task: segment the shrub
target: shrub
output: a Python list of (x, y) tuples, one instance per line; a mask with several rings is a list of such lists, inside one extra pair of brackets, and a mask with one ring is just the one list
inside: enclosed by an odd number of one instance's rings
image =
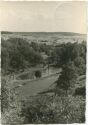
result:
[(19, 124), (23, 123), (23, 119), (25, 118), (21, 117), (20, 118), (21, 107), (21, 103), (22, 102), (18, 101), (18, 94), (17, 96), (15, 92), (12, 88), (11, 90), (10, 81), (6, 82), (8, 81), (4, 78), (3, 77), (2, 82), (1, 87), (2, 85), (1, 90), (1, 113), (2, 117), (1, 115), (2, 121), (1, 120), (2, 124), (10, 124), (8, 125), (13, 124), (19, 123), (17, 124)]
[(85, 104), (83, 100), (82, 102), (82, 98), (78, 97), (68, 96), (69, 97), (64, 96), (66, 97), (58, 97), (42, 96), (42, 99), (41, 97), (41, 96), (37, 98), (30, 102), (29, 100), (29, 103), (25, 102), (25, 107), (23, 107), (22, 114), (22, 116), (25, 116), (24, 124), (30, 124), (28, 123), (37, 124), (54, 124), (58, 123), (59, 124), (76, 123), (81, 123), (85, 122)]
[(38, 71), (35, 71), (35, 74), (36, 78), (40, 78), (41, 76), (42, 75), (40, 70), (36, 70)]

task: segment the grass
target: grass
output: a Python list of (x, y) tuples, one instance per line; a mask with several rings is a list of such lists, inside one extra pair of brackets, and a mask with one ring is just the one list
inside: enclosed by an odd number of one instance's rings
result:
[(53, 97), (49, 96), (41, 95), (43, 96), (39, 96), (35, 98), (28, 102), (28, 99), (26, 103), (26, 101), (24, 101), (24, 105), (22, 111), (22, 116), (26, 116), (25, 117), (24, 123), (26, 124), (30, 123), (39, 124), (49, 124), (54, 123), (54, 124), (58, 123), (59, 124), (76, 123), (84, 123), (85, 121), (85, 104), (83, 100), (82, 102), (82, 97), (74, 97), (70, 95), (71, 96), (66, 96), (62, 97), (58, 96)]
[[(25, 124), (30, 124), (28, 123), (37, 124), (57, 124), (80, 123), (84, 123), (85, 121), (85, 96), (77, 95), (61, 95), (53, 96), (45, 94), (43, 94), (37, 95), (38, 92), (42, 92), (45, 88), (46, 89), (54, 83), (58, 77), (58, 74), (55, 75), (50, 77), (48, 77), (44, 78), (29, 82), (30, 81), (25, 81), (25, 84), (27, 84), (21, 87), (17, 88), (16, 87), (15, 93), (13, 90), (10, 94), (10, 98), (7, 99), (10, 99), (10, 105), (8, 109), (9, 110), (6, 110), (2, 116), (3, 125), (4, 124)], [(80, 82), (83, 82), (82, 84), (84, 84), (84, 80), (85, 79), (80, 79)], [(7, 86), (9, 84), (8, 82)], [(32, 95), (36, 95), (36, 96), (34, 96)], [(13, 100), (11, 99), (12, 97), (13, 99)], [(9, 92), (11, 92), (10, 90)]]
[[(7, 107), (9, 107), (8, 110), (6, 110), (2, 116), (3, 120), (2, 118), (3, 124), (25, 124), (33, 123), (31, 124), (57, 124), (80, 123), (84, 123), (85, 121), (85, 96), (80, 95), (76, 93), (75, 97), (72, 93), (68, 95), (63, 94), (59, 94), (55, 96), (49, 95), (45, 93), (39, 94), (37, 93), (40, 93), (50, 87), (51, 88), (53, 87), (51, 86), (58, 78), (59, 74), (55, 74), (57, 75), (52, 75), (52, 76), (39, 79), (33, 81), (23, 80), (17, 80), (20, 81), (15, 84), (14, 86), (15, 82), (13, 82), (13, 89), (18, 83), (19, 85), (24, 84), (24, 85), (19, 87), (15, 89), (16, 90), (11, 92), (13, 93), (10, 93), (10, 106)], [(79, 84), (76, 84), (75, 89), (76, 89), (79, 87), (85, 86), (85, 76), (80, 76), (79, 79)], [(56, 91), (59, 91), (60, 93), (59, 89)], [(9, 83), (6, 84), (9, 85)], [(10, 87), (9, 89), (11, 89)]]
[(16, 89), (17, 92), (20, 98), (24, 98), (35, 95), (40, 92), (41, 92), (46, 89), (52, 84), (55, 82), (58, 77), (58, 74), (54, 75), (56, 76), (47, 77), (42, 79), (34, 80), (36, 81), (26, 82), (26, 85), (23, 86), (18, 88), (19, 89)]

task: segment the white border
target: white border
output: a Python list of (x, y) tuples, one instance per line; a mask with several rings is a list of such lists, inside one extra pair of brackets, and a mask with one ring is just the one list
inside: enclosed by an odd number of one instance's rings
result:
[[(84, 124), (83, 124), (79, 123), (81, 124), (77, 123), (69, 124), (63, 124), (66, 125), (88, 125), (88, 83), (87, 85), (88, 81), (88, 51), (87, 51), (86, 56), (86, 63), (87, 61), (86, 68), (86, 110), (85, 114), (86, 116), (86, 120)], [(88, 50), (88, 0), (54, 0), (57, 1), (69, 1), (67, 2), (74, 1), (82, 1), (86, 2), (87, 6), (87, 50)], [(25, 2), (28, 1), (26, 2), (30, 1), (28, 2), (35, 1), (55, 1), (53, 0), (1, 0), (1, 2), (12, 2), (16, 1), (21, 2), (21, 1)], [(1, 31), (0, 33), (0, 57), (1, 55)], [(1, 107), (0, 109), (0, 125), (1, 123)], [(1, 75), (0, 77), (0, 91), (1, 89)], [(64, 125), (62, 124), (52, 124), (54, 125)], [(0, 59), (0, 68), (1, 66), (1, 57)], [(1, 67), (0, 69), (0, 75), (1, 73)], [(30, 125), (29, 124), (26, 124), (26, 125)], [(1, 90), (0, 93), (1, 95)], [(0, 104), (1, 106), (1, 101)], [(32, 125), (34, 124), (30, 124), (31, 125)], [(47, 124), (50, 125), (51, 125), (51, 124)], [(42, 125), (44, 125), (43, 123)], [(40, 125), (41, 125), (41, 124), (40, 123)]]

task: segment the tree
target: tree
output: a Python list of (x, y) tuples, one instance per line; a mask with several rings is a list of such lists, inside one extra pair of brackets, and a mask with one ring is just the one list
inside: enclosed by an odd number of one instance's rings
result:
[(2, 38), (2, 45), (1, 43), (2, 48), (1, 53), (2, 58), (1, 63), (3, 65), (1, 65), (3, 69), (3, 72), (5, 72), (5, 75), (7, 73), (9, 69), (11, 69), (15, 71), (19, 71), (21, 69), (28, 68), (26, 67), (34, 66), (38, 64), (41, 64), (43, 60), (42, 56), (41, 55), (37, 50), (37, 44), (33, 43), (32, 42), (32, 46), (30, 45), (26, 39), (20, 38), (10, 38), (7, 40), (3, 40)]
[(57, 81), (57, 87), (58, 87), (66, 91), (67, 94), (68, 89), (74, 85), (76, 81), (77, 76), (76, 69), (73, 62), (69, 61), (68, 64), (64, 65), (62, 71), (61, 75), (60, 76)]
[(76, 67), (78, 75), (82, 75), (86, 73), (86, 68), (85, 59), (84, 61), (83, 57), (79, 56), (75, 58), (74, 63)]

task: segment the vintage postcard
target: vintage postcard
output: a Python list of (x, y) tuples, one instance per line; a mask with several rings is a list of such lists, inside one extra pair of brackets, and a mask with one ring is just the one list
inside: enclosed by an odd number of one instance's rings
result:
[(0, 2), (0, 19), (1, 41), (1, 123), (9, 125), (32, 124), (74, 124), (72, 123), (81, 124), (85, 124), (86, 122), (86, 76), (86, 64), (87, 42), (87, 6), (85, 1), (23, 1), (15, 1), (13, 2), (9, 1)]

